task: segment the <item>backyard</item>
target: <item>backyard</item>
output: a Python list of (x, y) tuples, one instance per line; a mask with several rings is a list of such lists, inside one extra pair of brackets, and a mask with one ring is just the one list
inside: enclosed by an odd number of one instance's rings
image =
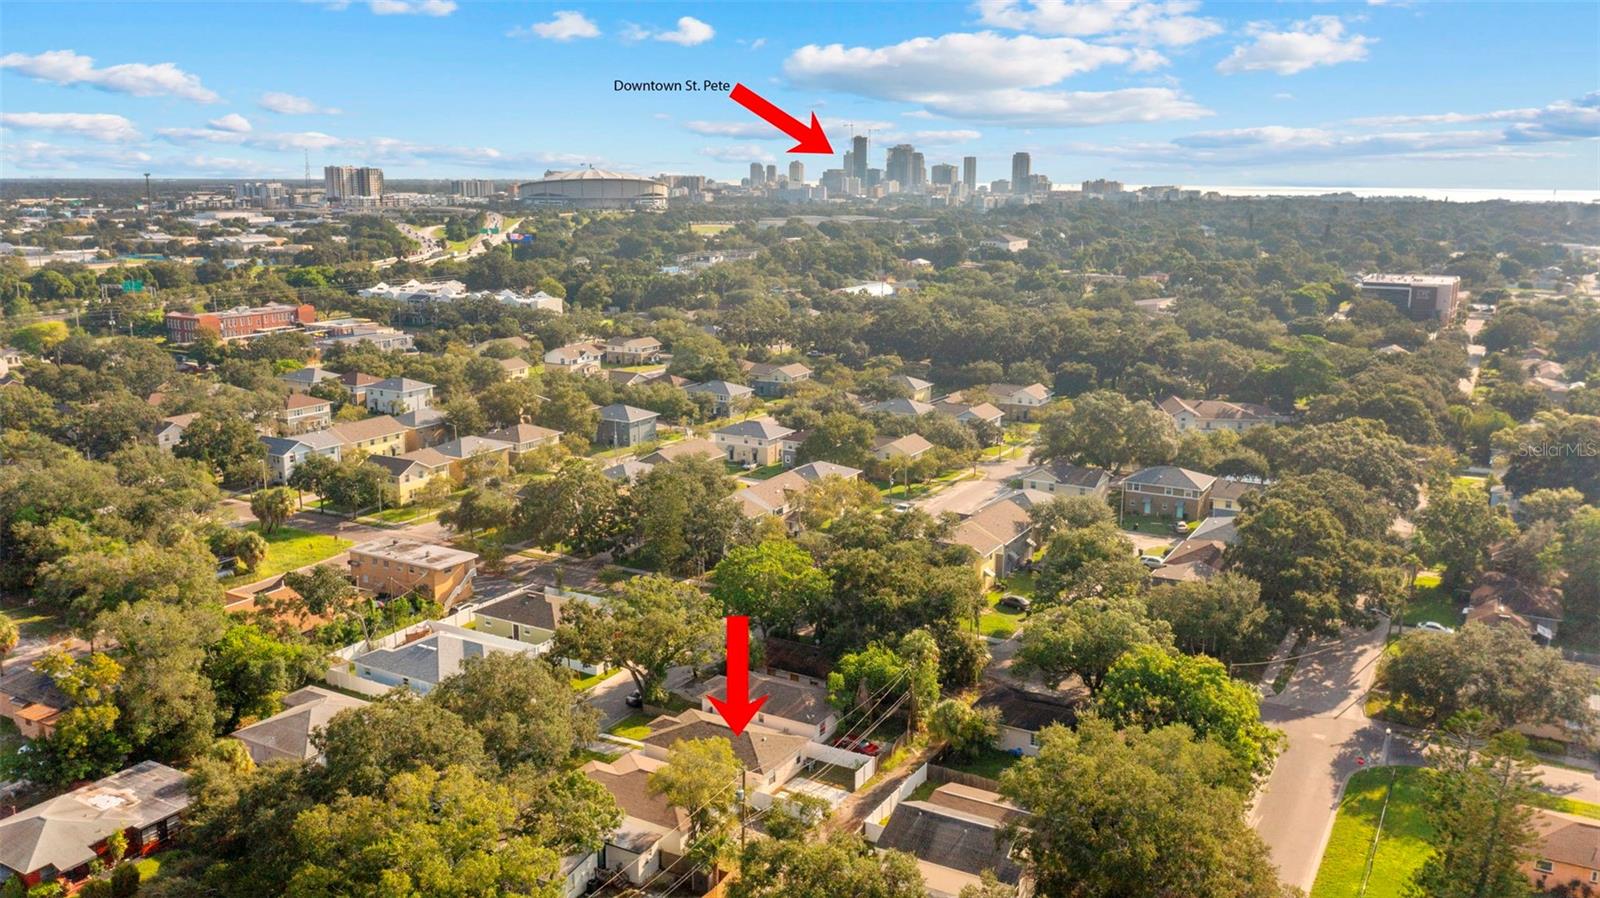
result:
[[(312, 565), (343, 552), (353, 544), (350, 540), (328, 535), (318, 534), (292, 527), (282, 526), (271, 532), (263, 534), (269, 546), (267, 557), (255, 570), (224, 579), (221, 584), (226, 588), (255, 582)], [(248, 524), (248, 529), (259, 532), (259, 524)]]
[(1022, 612), (1010, 611), (998, 608), (997, 604), (1004, 595), (1013, 594), (1032, 599), (1034, 595), (1034, 574), (1030, 572), (1019, 572), (1004, 580), (999, 581), (986, 597), (987, 608), (981, 613), (976, 630), (983, 636), (1007, 639), (1016, 633), (1025, 617)]
[[(1423, 768), (1399, 767), (1362, 770), (1349, 780), (1310, 898), (1355, 898), (1362, 893), (1362, 881), (1366, 878), (1365, 898), (1401, 898), (1414, 874), (1429, 856), (1431, 829), (1425, 817), (1423, 789), (1430, 772)], [(1366, 875), (1366, 865), (1392, 774), (1394, 778), (1394, 793), (1388, 807), (1370, 875)]]

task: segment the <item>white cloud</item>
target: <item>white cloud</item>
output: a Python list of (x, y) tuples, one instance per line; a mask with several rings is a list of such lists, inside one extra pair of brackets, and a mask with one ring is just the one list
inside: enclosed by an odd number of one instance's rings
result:
[(1288, 92), (1278, 92), (1273, 94), (1272, 99), (1282, 101), (1290, 101), (1295, 99), (1294, 93)]
[(1103, 36), (1107, 41), (1152, 46), (1183, 46), (1220, 34), (1223, 28), (1216, 20), (1189, 15), (1200, 7), (1196, 0), (1168, 0), (1164, 3), (1145, 0), (981, 0), (977, 5), (982, 23), (995, 27), (1053, 35), (1078, 37)]
[(767, 43), (767, 39), (763, 37), (764, 38), (758, 38), (752, 41), (749, 46), (751, 50), (758, 50), (764, 47)]
[(703, 21), (690, 16), (682, 16), (677, 21), (677, 26), (674, 30), (660, 33), (654, 36), (656, 40), (687, 46), (695, 46), (711, 40), (715, 34), (713, 27)]
[(556, 11), (550, 21), (536, 23), (526, 28), (516, 27), (507, 32), (507, 36), (517, 38), (534, 36), (540, 38), (565, 42), (577, 39), (594, 38), (600, 36), (601, 32), (595, 23), (580, 12), (571, 10)]
[(105, 91), (143, 97), (158, 96), (171, 96), (203, 103), (220, 102), (220, 96), (204, 87), (198, 76), (185, 72), (172, 63), (147, 64), (131, 63), (95, 68), (93, 58), (70, 50), (52, 50), (33, 55), (11, 53), (0, 57), (0, 68), (8, 68), (33, 78), (63, 85), (86, 85)]
[(1540, 107), (1495, 110), (1479, 113), (1452, 113), (1382, 116), (1354, 119), (1351, 124), (1362, 126), (1388, 127), (1392, 126), (1505, 122), (1513, 123), (1506, 132), (1524, 143), (1541, 138), (1552, 140), (1600, 137), (1600, 90), (1571, 101), (1563, 100)]
[(231, 113), (208, 121), (208, 126), (217, 130), (238, 133), (244, 133), (252, 131), (252, 125), (245, 117), (236, 113)]
[(785, 62), (785, 72), (796, 84), (847, 92), (876, 99), (917, 103), (927, 112), (950, 118), (1032, 127), (1063, 127), (1120, 122), (1195, 118), (1211, 113), (1172, 87), (1146, 87), (1097, 92), (1043, 90), (1071, 77), (1116, 64), (1138, 72), (1166, 61), (1148, 49), (1095, 44), (1071, 37), (1040, 38), (1029, 35), (1004, 36), (990, 31), (918, 38), (880, 48), (809, 45), (798, 50)]
[(689, 15), (677, 19), (677, 27), (673, 30), (656, 32), (634, 23), (625, 23), (620, 35), (624, 41), (635, 42), (649, 39), (678, 44), (682, 46), (694, 46), (711, 40), (715, 34), (714, 27)]
[(258, 101), (258, 105), (267, 110), (282, 114), (302, 115), (315, 114), (337, 115), (342, 111), (338, 108), (322, 106), (308, 98), (283, 92), (267, 92), (262, 94)]
[(684, 127), (690, 132), (704, 136), (766, 139), (764, 138), (794, 140), (769, 124), (757, 121), (743, 122), (725, 122), (694, 120), (683, 123)]
[(1236, 46), (1231, 54), (1217, 65), (1217, 70), (1225, 74), (1256, 71), (1268, 71), (1283, 75), (1292, 75), (1316, 67), (1364, 60), (1374, 39), (1359, 34), (1346, 34), (1344, 23), (1336, 17), (1324, 15), (1293, 23), (1288, 31), (1273, 31), (1271, 24), (1256, 22), (1246, 27), (1251, 42)]
[(458, 8), (454, 0), (370, 0), (368, 7), (374, 15), (421, 15), (435, 17), (448, 16)]
[(21, 112), (0, 114), (0, 126), (22, 130), (45, 131), (84, 137), (99, 141), (124, 143), (138, 140), (141, 136), (131, 121), (123, 116), (113, 114)]
[(775, 161), (774, 155), (761, 147), (753, 145), (731, 145), (727, 146), (705, 147), (698, 151), (700, 155), (709, 157), (723, 162), (734, 163), (765, 162)]
[(8, 166), (21, 170), (34, 170), (52, 173), (77, 170), (81, 165), (136, 170), (152, 160), (148, 153), (121, 147), (114, 148), (98, 147), (68, 147), (40, 141), (6, 142), (0, 149), (0, 156)]
[(1412, 116), (1420, 125), (1506, 122), (1505, 126), (1470, 129), (1427, 129), (1361, 131), (1346, 123), (1330, 128), (1268, 126), (1199, 132), (1167, 142), (1124, 145), (1077, 144), (1069, 147), (1070, 152), (1119, 158), (1131, 161), (1179, 166), (1238, 166), (1298, 163), (1355, 158), (1392, 158), (1449, 160), (1549, 158), (1551, 152), (1531, 150), (1531, 145), (1600, 140), (1600, 94), (1592, 94), (1575, 101), (1563, 101), (1535, 110), (1505, 110), (1475, 115)]

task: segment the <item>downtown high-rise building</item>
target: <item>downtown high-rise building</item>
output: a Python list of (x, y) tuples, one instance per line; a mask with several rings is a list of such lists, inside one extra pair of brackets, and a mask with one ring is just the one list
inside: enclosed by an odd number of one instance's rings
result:
[(932, 185), (939, 186), (953, 186), (956, 182), (956, 166), (948, 164), (936, 164), (931, 168), (930, 179)]
[(788, 171), (788, 179), (791, 185), (799, 185), (805, 182), (804, 163), (798, 160), (789, 162)]
[(851, 163), (847, 168), (847, 172), (863, 184), (867, 182), (868, 156), (868, 137), (864, 135), (857, 135), (852, 138)]
[(765, 169), (765, 180), (767, 184), (776, 184), (778, 181), (777, 169), (775, 164), (768, 164)]
[(889, 147), (885, 169), (885, 176), (888, 180), (897, 182), (902, 190), (909, 189), (911, 184), (914, 148), (908, 144), (902, 144)]
[(1012, 176), (1010, 180), (1012, 192), (1021, 194), (1030, 192), (1031, 184), (1031, 155), (1023, 151), (1013, 154), (1012, 165)]
[(926, 172), (924, 155), (919, 152), (913, 152), (912, 157), (911, 186), (916, 189), (922, 189), (926, 184)]
[(749, 186), (754, 187), (762, 186), (765, 182), (765, 170), (762, 164), (758, 162), (751, 162), (749, 172)]
[(973, 156), (967, 156), (963, 158), (963, 170), (962, 181), (969, 193), (975, 192), (977, 185), (977, 157)]
[(330, 201), (342, 200), (355, 197), (364, 197), (381, 199), (383, 192), (384, 176), (382, 170), (377, 168), (346, 166), (326, 166), (324, 170), (325, 198)]

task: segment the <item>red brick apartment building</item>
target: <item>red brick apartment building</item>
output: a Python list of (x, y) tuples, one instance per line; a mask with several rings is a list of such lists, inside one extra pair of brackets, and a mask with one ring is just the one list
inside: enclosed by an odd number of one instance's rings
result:
[(175, 344), (194, 343), (203, 328), (217, 332), (224, 341), (243, 339), (264, 331), (313, 323), (316, 319), (315, 310), (310, 304), (294, 305), (274, 303), (263, 306), (250, 308), (243, 307), (217, 312), (168, 312), (165, 318), (168, 341)]

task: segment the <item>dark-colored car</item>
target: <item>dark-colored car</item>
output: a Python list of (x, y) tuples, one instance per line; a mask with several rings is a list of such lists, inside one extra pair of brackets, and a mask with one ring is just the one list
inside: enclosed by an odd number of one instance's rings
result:
[(996, 607), (1006, 610), (1021, 612), (1026, 612), (1030, 610), (1031, 604), (1031, 600), (1023, 596), (1012, 594), (1007, 594), (996, 602)]
[(642, 695), (638, 690), (634, 690), (627, 695), (625, 699), (626, 706), (634, 709), (642, 708), (643, 704)]

